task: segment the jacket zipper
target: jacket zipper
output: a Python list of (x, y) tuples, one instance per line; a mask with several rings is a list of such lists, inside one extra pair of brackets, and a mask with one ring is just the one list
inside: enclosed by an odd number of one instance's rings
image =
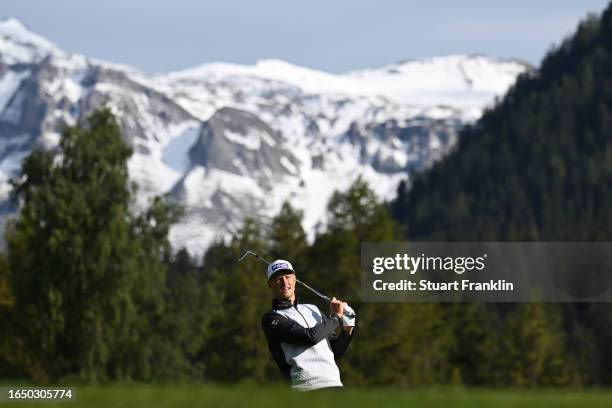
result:
[(307, 321), (300, 311), (299, 310), (297, 306), (297, 304), (293, 306), (295, 307), (297, 312), (301, 315), (305, 322), (308, 328), (310, 328), (310, 327)]

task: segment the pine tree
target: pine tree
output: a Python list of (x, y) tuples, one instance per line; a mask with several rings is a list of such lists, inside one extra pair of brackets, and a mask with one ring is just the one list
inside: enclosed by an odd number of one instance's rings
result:
[(270, 309), (271, 294), (266, 282), (266, 265), (254, 258), (248, 258), (238, 264), (238, 259), (242, 251), (248, 249), (260, 254), (265, 254), (265, 239), (262, 226), (248, 218), (241, 229), (237, 232), (228, 245), (218, 243), (207, 251), (204, 261), (205, 284), (220, 300), (219, 313), (215, 315), (210, 324), (210, 334), (204, 349), (203, 358), (206, 364), (206, 379), (226, 382), (247, 381), (262, 382), (269, 379), (281, 379), (276, 366), (269, 354), (265, 337), (261, 328), (261, 319), (264, 313)]
[(4, 254), (0, 253), (0, 308), (12, 306), (14, 300), (10, 290), (9, 277), (9, 273), (8, 262)]
[(357, 326), (354, 333), (356, 338), (350, 349), (339, 363), (347, 384), (360, 384), (383, 385), (388, 384), (417, 385), (451, 382), (452, 368), (448, 362), (452, 341), (452, 334), (444, 319), (444, 313), (439, 304), (416, 303), (412, 304), (398, 303), (359, 303), (361, 275), (361, 242), (381, 242), (397, 240), (399, 232), (386, 207), (381, 204), (372, 190), (362, 179), (358, 179), (346, 192), (336, 192), (328, 204), (329, 229), (323, 234), (319, 235), (309, 252), (309, 275), (307, 279), (317, 282), (322, 290), (349, 302), (357, 312)]
[(5, 254), (0, 253), (0, 332), (4, 334), (0, 338), (0, 377), (15, 377), (22, 374), (16, 367), (15, 362), (17, 357), (14, 342), (14, 338), (8, 334), (11, 330), (9, 319), (14, 302), (10, 287), (9, 276), (8, 262)]
[(180, 249), (169, 262), (169, 270), (167, 278), (167, 289), (164, 297), (165, 309), (157, 325), (155, 348), (155, 370), (159, 379), (173, 382), (201, 380), (205, 378), (206, 362), (203, 357), (206, 343), (210, 334), (209, 327), (213, 319), (219, 312), (220, 303), (217, 294), (200, 281), (198, 267), (190, 255), (185, 249)]
[(509, 376), (508, 382), (513, 385), (526, 386), (560, 386), (567, 385), (572, 377), (566, 353), (565, 342), (566, 338), (563, 331), (561, 316), (560, 310), (554, 304), (528, 303), (519, 306), (511, 315), (508, 322), (502, 353), (498, 358), (501, 363), (500, 371)]
[(11, 319), (24, 370), (36, 381), (56, 380), (70, 375), (89, 380), (104, 380), (108, 378), (151, 378), (153, 323), (163, 311), (163, 291), (165, 279), (165, 268), (161, 262), (168, 247), (166, 236), (170, 221), (169, 208), (159, 199), (150, 210), (137, 217), (129, 211), (131, 196), (128, 181), (127, 161), (132, 151), (122, 140), (119, 127), (109, 109), (92, 113), (86, 122), (66, 129), (60, 142), (60, 154), (37, 150), (24, 160), (21, 177), (15, 183), (14, 195), (21, 203), (20, 215), (7, 229), (10, 275), (15, 301)]
[(272, 220), (269, 240), (270, 242), (270, 262), (274, 259), (285, 259), (290, 261), (295, 268), (303, 267), (305, 263), (305, 257), (308, 246), (306, 239), (306, 234), (302, 226), (302, 212), (294, 209), (289, 202), (284, 202), (280, 211)]

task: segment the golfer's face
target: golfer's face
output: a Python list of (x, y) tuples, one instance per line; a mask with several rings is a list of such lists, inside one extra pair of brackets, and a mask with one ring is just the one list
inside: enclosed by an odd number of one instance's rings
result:
[(284, 299), (290, 299), (293, 297), (295, 289), (295, 274), (290, 271), (284, 271), (278, 273), (270, 280), (269, 285), (273, 291), (276, 297)]

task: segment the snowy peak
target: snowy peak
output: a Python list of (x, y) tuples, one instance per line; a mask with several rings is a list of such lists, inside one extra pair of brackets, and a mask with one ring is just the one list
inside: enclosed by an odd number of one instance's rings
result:
[(166, 76), (171, 80), (206, 81), (210, 83), (220, 83), (234, 81), (238, 78), (246, 78), (283, 83), (295, 88), (307, 94), (333, 94), (354, 97), (377, 98), (404, 105), (415, 106), (451, 106), (462, 109), (470, 119), (474, 119), (480, 114), (482, 107), (492, 100), (492, 95), (501, 95), (515, 80), (518, 74), (530, 68), (528, 64), (515, 60), (497, 59), (479, 55), (452, 55), (440, 57), (423, 58), (385, 66), (381, 68), (353, 71), (343, 74), (334, 74), (297, 66), (281, 60), (262, 60), (253, 65), (247, 65), (218, 63), (204, 64), (189, 70), (173, 72)]
[(27, 64), (39, 62), (48, 55), (53, 55), (62, 54), (62, 51), (53, 43), (28, 29), (22, 22), (15, 18), (9, 18), (0, 21), (0, 61), (6, 64)]
[[(392, 81), (403, 80), (404, 84), (416, 90), (446, 89), (450, 86), (456, 87), (463, 91), (482, 89), (482, 91), (501, 90), (507, 89), (507, 85), (498, 81), (510, 76), (513, 82), (517, 74), (531, 68), (529, 64), (513, 59), (500, 59), (479, 55), (459, 55), (443, 56), (415, 59), (385, 66), (379, 69), (371, 69), (349, 72), (348, 75), (354, 78), (370, 80), (385, 80)], [(423, 81), (427, 78), (431, 78), (427, 81)]]
[(472, 109), (483, 106), (490, 102), (492, 95), (501, 95), (516, 79), (517, 75), (530, 68), (527, 64), (514, 60), (504, 60), (482, 56), (460, 55), (448, 55), (450, 56), (424, 58), (388, 65), (379, 69), (372, 69), (349, 72), (347, 76), (360, 83), (362, 92), (384, 95), (398, 103), (420, 106), (445, 105)]
[(256, 61), (255, 65), (247, 65), (219, 62), (207, 63), (191, 68), (184, 70), (175, 71), (168, 74), (172, 78), (214, 78), (219, 79), (230, 76), (243, 75), (273, 80), (286, 81), (300, 76), (308, 78), (308, 76), (324, 74), (323, 72), (295, 65), (285, 61), (276, 59), (265, 59)]

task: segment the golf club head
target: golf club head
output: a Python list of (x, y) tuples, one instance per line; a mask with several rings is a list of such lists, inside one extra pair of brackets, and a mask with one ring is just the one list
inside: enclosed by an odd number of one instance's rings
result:
[(248, 255), (255, 255), (250, 251), (243, 251), (243, 252), (240, 257), (239, 256), (238, 262), (240, 262), (245, 259)]
[(245, 250), (240, 257), (239, 256), (238, 262), (240, 262), (244, 259), (249, 255), (251, 255), (259, 259), (268, 265), (271, 263), (261, 257), (257, 254), (251, 251), (247, 250)]

